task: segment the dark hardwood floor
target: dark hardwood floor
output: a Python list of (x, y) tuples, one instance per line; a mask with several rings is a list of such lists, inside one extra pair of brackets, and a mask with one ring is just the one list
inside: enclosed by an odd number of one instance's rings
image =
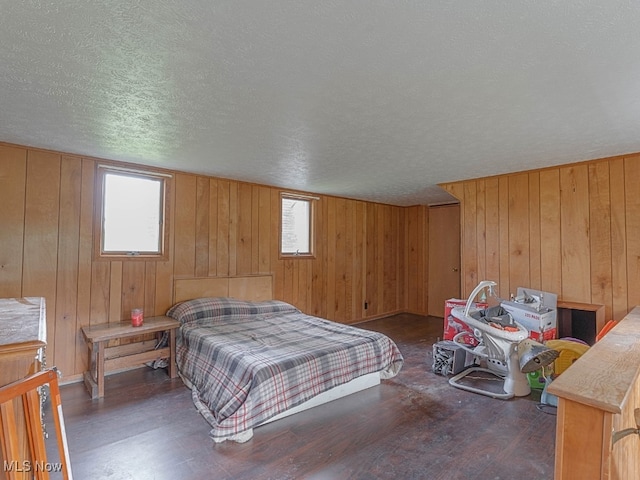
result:
[(73, 471), (76, 479), (145, 480), (222, 479), (553, 479), (555, 416), (536, 409), (538, 395), (501, 401), (451, 387), (446, 378), (431, 372), (432, 345), (442, 333), (442, 319), (404, 314), (364, 323), (358, 326), (383, 332), (395, 340), (405, 357), (405, 365), (397, 377), (383, 381), (381, 385), (269, 424), (256, 429), (252, 440), (243, 444), (228, 442), (214, 444), (208, 436), (209, 426), (194, 408), (189, 391), (179, 379), (170, 380), (164, 371), (145, 368), (109, 376), (106, 381), (105, 398), (92, 401), (80, 383), (62, 386), (62, 399)]

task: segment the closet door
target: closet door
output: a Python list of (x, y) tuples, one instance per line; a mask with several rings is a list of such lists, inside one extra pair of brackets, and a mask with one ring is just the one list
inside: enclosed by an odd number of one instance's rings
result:
[(428, 274), (428, 315), (443, 317), (444, 313), (444, 301), (450, 298), (460, 298), (460, 208), (459, 204), (446, 205), (429, 207), (429, 251)]

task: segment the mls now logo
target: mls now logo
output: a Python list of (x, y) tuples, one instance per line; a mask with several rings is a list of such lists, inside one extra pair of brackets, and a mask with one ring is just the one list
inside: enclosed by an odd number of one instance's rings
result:
[(21, 462), (15, 460), (13, 461), (6, 461), (5, 459), (3, 466), (3, 471), (8, 472), (58, 472), (62, 471), (62, 463), (53, 463), (41, 461), (34, 461), (34, 462), (26, 460)]

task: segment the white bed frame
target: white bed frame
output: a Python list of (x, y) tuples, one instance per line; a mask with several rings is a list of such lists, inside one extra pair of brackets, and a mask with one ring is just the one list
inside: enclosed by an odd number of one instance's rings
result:
[(346, 396), (380, 384), (380, 375), (377, 371), (357, 378), (347, 383), (337, 386), (316, 396), (297, 406), (283, 412), (262, 423), (261, 425), (283, 418)]
[[(179, 278), (174, 281), (173, 303), (204, 297), (229, 297), (243, 300), (262, 301), (273, 299), (273, 275), (253, 275), (226, 277)], [(345, 384), (340, 385), (320, 394), (297, 406), (283, 412), (262, 423), (262, 425), (326, 403), (380, 384), (380, 375), (377, 371), (357, 378)]]

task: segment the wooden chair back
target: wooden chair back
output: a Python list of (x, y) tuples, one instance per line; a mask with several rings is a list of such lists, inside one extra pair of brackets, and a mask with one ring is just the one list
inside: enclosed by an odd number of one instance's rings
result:
[[(9, 480), (15, 480), (24, 478), (49, 479), (51, 471), (60, 471), (64, 479), (72, 480), (72, 476), (59, 388), (57, 370), (54, 368), (42, 371), (0, 388), (0, 437), (2, 449), (4, 472)], [(40, 388), (49, 384), (49, 392), (58, 448), (59, 463), (52, 464), (48, 462), (45, 444), (45, 435), (42, 422), (42, 410)], [(28, 453), (21, 444), (22, 436), (19, 432), (24, 424), (28, 441)]]

